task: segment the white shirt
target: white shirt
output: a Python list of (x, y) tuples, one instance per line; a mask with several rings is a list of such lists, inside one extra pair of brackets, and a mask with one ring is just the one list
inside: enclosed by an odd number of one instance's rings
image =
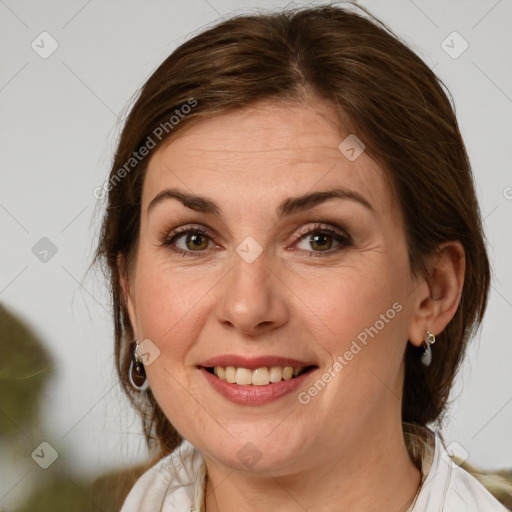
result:
[[(185, 440), (172, 454), (163, 458), (140, 477), (128, 495), (120, 512), (204, 512), (204, 503), (206, 466), (198, 450)], [(414, 502), (407, 512), (507, 512), (506, 508), (500, 503), (472, 476), (453, 462), (439, 435), (435, 434), (435, 445), (434, 450), (427, 451), (422, 462), (422, 484)]]

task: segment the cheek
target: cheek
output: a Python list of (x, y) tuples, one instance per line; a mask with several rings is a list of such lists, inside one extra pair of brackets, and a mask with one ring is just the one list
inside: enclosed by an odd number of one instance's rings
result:
[(142, 339), (149, 338), (158, 346), (165, 359), (175, 361), (188, 350), (195, 339), (199, 336), (202, 326), (197, 320), (204, 305), (204, 299), (212, 288), (213, 280), (196, 268), (177, 271), (166, 267), (165, 263), (160, 264), (156, 258), (143, 258), (139, 260), (140, 266), (136, 278), (136, 301), (137, 319)]
[(397, 291), (404, 283), (390, 283), (394, 276), (381, 272), (370, 272), (372, 271), (345, 273), (329, 280), (324, 293), (311, 293), (303, 300), (318, 304), (317, 313), (322, 321), (323, 331), (315, 338), (324, 353), (323, 372), (319, 377), (326, 385), (319, 384), (316, 389), (308, 388), (305, 392), (316, 401), (316, 406), (326, 411), (337, 411), (332, 414), (333, 429), (343, 428), (345, 418), (352, 415), (358, 416), (363, 423), (373, 411), (377, 411), (388, 401), (400, 396), (403, 376), (401, 372), (404, 349), (407, 341), (407, 313), (404, 305), (405, 295)]
[[(312, 280), (306, 277), (301, 286), (297, 285), (301, 292), (301, 299), (310, 307), (309, 318), (318, 325), (316, 340), (324, 353), (324, 365), (336, 375), (329, 392), (324, 395), (326, 403), (331, 401), (346, 406), (353, 401), (354, 412), (359, 410), (360, 403), (370, 403), (393, 389), (396, 395), (400, 395), (401, 385), (400, 369), (407, 340), (408, 315), (406, 306), (408, 284), (406, 272), (402, 271), (407, 265), (406, 255), (381, 253), (367, 254), (365, 264), (331, 270), (329, 278)], [(322, 320), (315, 322), (315, 316)], [(337, 367), (333, 370), (333, 365), (337, 362)]]
[[(300, 281), (294, 284), (294, 289), (301, 290), (298, 294), (300, 299), (310, 310), (309, 317), (317, 316), (323, 326), (324, 334), (328, 337), (342, 339), (353, 337), (379, 320), (381, 314), (385, 314), (395, 303), (403, 300), (404, 294), (400, 290), (405, 288), (400, 276), (395, 274), (391, 268), (376, 264), (356, 267), (333, 269), (327, 274), (321, 275), (303, 276)], [(388, 316), (395, 318), (396, 308)]]
[(196, 269), (194, 276), (191, 272), (177, 271), (157, 262), (154, 257), (139, 259), (140, 265), (136, 280), (137, 318), (142, 339), (149, 339), (158, 347), (159, 355), (150, 365), (144, 365), (153, 395), (175, 427), (180, 432), (187, 431), (189, 418), (193, 417), (200, 428), (208, 429), (208, 423), (196, 401), (192, 397), (197, 394), (193, 389), (189, 369), (186, 365), (188, 357), (201, 333), (204, 326), (201, 320), (207, 316), (205, 309), (207, 296), (215, 281), (205, 276), (201, 277)]

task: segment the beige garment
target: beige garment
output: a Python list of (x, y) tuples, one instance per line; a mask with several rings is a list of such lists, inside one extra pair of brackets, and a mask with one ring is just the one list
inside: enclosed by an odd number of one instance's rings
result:
[[(415, 427), (404, 424), (404, 437), (412, 458), (416, 461), (422, 473), (421, 485), (414, 501), (406, 512), (507, 512), (506, 508), (502, 505), (472, 476), (453, 462), (439, 434), (424, 428)], [(121, 512), (205, 512), (206, 466), (199, 451), (185, 440), (178, 449), (161, 460), (140, 477), (126, 499)]]

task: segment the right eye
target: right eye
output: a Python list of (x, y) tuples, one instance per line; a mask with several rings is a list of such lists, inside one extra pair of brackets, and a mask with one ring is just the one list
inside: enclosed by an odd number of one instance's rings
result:
[(162, 240), (162, 245), (168, 247), (172, 250), (185, 256), (200, 256), (210, 247), (210, 243), (213, 243), (206, 230), (200, 227), (185, 227), (187, 226), (175, 229)]

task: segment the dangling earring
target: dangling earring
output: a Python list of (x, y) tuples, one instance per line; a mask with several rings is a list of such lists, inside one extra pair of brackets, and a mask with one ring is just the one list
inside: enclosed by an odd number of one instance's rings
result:
[(425, 339), (423, 343), (424, 351), (421, 357), (421, 361), (423, 365), (428, 366), (431, 364), (432, 358), (432, 354), (431, 345), (436, 342), (436, 338), (434, 334), (427, 330)]
[(140, 356), (137, 351), (138, 343), (134, 342), (131, 345), (131, 349), (133, 353), (128, 373), (128, 377), (131, 385), (138, 391), (144, 391), (148, 388), (149, 384), (146, 376), (142, 358)]

